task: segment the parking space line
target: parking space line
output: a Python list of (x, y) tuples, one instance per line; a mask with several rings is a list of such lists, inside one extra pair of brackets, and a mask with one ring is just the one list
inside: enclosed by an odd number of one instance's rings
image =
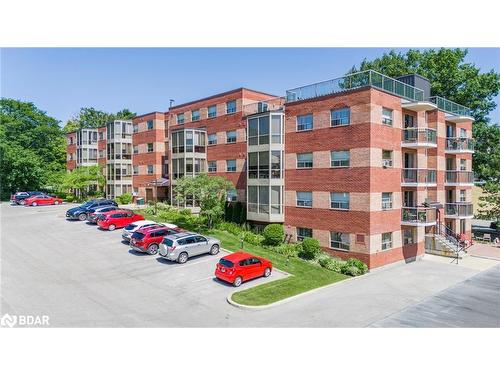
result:
[(209, 258), (198, 262), (194, 262), (178, 266), (179, 267), (175, 267), (175, 269), (183, 268), (196, 265), (199, 264), (208, 262), (214, 260), (211, 258)]
[(214, 278), (213, 274), (212, 276), (207, 277), (191, 281), (191, 282), (195, 283), (194, 282), (204, 281), (207, 280), (212, 279)]

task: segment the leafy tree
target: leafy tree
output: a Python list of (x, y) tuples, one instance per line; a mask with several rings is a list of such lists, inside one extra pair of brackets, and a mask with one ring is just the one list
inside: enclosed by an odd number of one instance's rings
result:
[(67, 121), (63, 131), (66, 133), (77, 130), (81, 128), (96, 128), (104, 125), (108, 122), (118, 119), (122, 119), (126, 120), (131, 119), (136, 116), (136, 114), (127, 109), (123, 109), (115, 114), (109, 113), (96, 109), (92, 107), (82, 107), (77, 115), (71, 119)]
[(1, 198), (5, 199), (13, 192), (17, 190), (37, 190), (49, 184), (51, 178), (65, 170), (66, 155), (64, 135), (59, 125), (59, 121), (49, 116), (43, 111), (39, 109), (32, 103), (5, 98), (0, 98), (0, 158)]
[(82, 166), (74, 169), (73, 171), (66, 173), (62, 180), (61, 187), (66, 190), (72, 190), (72, 192), (79, 195), (84, 198), (96, 192), (99, 192), (103, 190), (105, 183), (105, 178), (102, 172), (102, 167), (98, 165), (92, 166)]
[(484, 195), (479, 198), (479, 204), (478, 217), (484, 219), (500, 221), (500, 184), (495, 182), (489, 182), (484, 185), (483, 191)]
[(230, 181), (223, 177), (217, 176), (209, 176), (206, 174), (201, 174), (195, 177), (184, 177), (178, 180), (174, 188), (174, 191), (178, 200), (182, 204), (189, 197), (195, 197), (200, 206), (200, 215), (206, 219), (207, 226), (210, 228), (222, 218), (224, 213), (224, 206), (226, 199), (228, 190), (234, 189), (234, 185)]
[(129, 120), (133, 119), (136, 115), (136, 113), (129, 111), (131, 110), (126, 109), (122, 109), (122, 110), (116, 113), (117, 114), (113, 117), (117, 120)]

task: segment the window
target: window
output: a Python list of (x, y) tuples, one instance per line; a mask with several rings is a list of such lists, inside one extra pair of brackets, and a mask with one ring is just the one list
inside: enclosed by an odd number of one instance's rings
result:
[(460, 202), (466, 202), (466, 190), (460, 190), (459, 196)]
[(227, 172), (236, 172), (236, 160), (232, 159), (233, 160), (226, 160), (226, 168)]
[(414, 234), (414, 230), (412, 229), (404, 229), (403, 234), (403, 244), (406, 245), (414, 244), (415, 242)]
[(331, 194), (330, 192), (330, 208), (335, 209), (349, 210), (349, 202), (350, 194), (345, 192), (340, 193), (336, 192), (332, 192)]
[(177, 124), (182, 125), (180, 124), (184, 124), (184, 113), (180, 113), (178, 114), (177, 115)]
[(99, 158), (104, 158), (104, 150), (99, 150)]
[(313, 153), (300, 153), (302, 154), (297, 154), (297, 168), (312, 168), (313, 166)]
[(460, 159), (460, 171), (466, 171), (466, 159)]
[(312, 229), (310, 228), (297, 228), (297, 240), (300, 241), (307, 237), (312, 238)]
[(350, 163), (350, 151), (332, 151), (331, 154), (331, 167), (349, 167)]
[(296, 192), (296, 205), (300, 207), (312, 207), (312, 192)]
[(350, 236), (348, 233), (336, 232), (330, 232), (330, 244), (331, 248), (332, 248), (344, 251), (349, 251), (350, 247)]
[(135, 165), (133, 167), (133, 173), (134, 175), (138, 175), (139, 173), (139, 166)]
[(460, 128), (460, 138), (467, 138), (467, 130), (462, 128)]
[(392, 126), (393, 122), (393, 110), (385, 108), (382, 108), (382, 122), (383, 124)]
[(389, 233), (383, 233), (382, 236), (382, 250), (387, 250), (391, 248), (392, 248), (392, 232), (387, 232)]
[(393, 196), (392, 192), (383, 192), (382, 195), (382, 210), (388, 210), (392, 209), (392, 196)]
[(194, 110), (192, 110), (191, 115), (191, 121), (196, 121), (200, 120), (200, 110), (198, 109)]
[(208, 172), (217, 172), (217, 165), (216, 161), (209, 161), (208, 164)]
[(213, 118), (217, 116), (217, 110), (216, 105), (213, 105), (208, 107), (208, 118)]
[(226, 134), (226, 143), (235, 143), (236, 141), (236, 131), (227, 131)]
[(414, 127), (414, 116), (407, 114), (405, 114), (404, 117), (404, 128), (410, 128)]
[(147, 165), (147, 173), (149, 174), (153, 174), (154, 172), (154, 166), (152, 165)]
[(226, 103), (226, 113), (228, 114), (235, 113), (236, 111), (236, 102), (237, 101), (233, 100)]
[(335, 110), (331, 110), (331, 126), (334, 126), (349, 125), (350, 121), (350, 109), (348, 108), (343, 108), (341, 109)]
[(229, 201), (233, 202), (237, 201), (237, 190), (235, 189), (231, 189), (227, 191), (227, 201)]
[(138, 145), (134, 145), (133, 148), (133, 154), (138, 154)]
[(382, 150), (382, 167), (386, 168), (394, 166), (393, 165), (393, 152), (390, 150)]
[(305, 115), (297, 116), (297, 131), (313, 130), (313, 116), (312, 114), (309, 114)]
[(267, 115), (256, 118), (249, 119), (248, 124), (248, 144), (250, 145), (269, 144), (269, 137), (270, 129), (269, 116)]
[(210, 134), (208, 134), (208, 145), (213, 145), (217, 144), (217, 135), (214, 133)]
[(99, 140), (104, 140), (104, 132), (102, 131), (103, 132), (99, 132)]
[(153, 143), (148, 143), (147, 146), (147, 151), (148, 153), (153, 152)]
[(139, 129), (138, 124), (133, 124), (133, 133), (138, 133)]
[(148, 120), (147, 123), (147, 130), (152, 130), (154, 126), (153, 120)]

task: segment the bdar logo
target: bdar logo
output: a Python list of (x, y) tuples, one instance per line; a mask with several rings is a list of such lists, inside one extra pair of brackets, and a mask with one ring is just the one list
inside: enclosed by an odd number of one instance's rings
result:
[(17, 322), (17, 318), (16, 316), (12, 316), (8, 314), (4, 314), (0, 319), (0, 326), (5, 327), (9, 327), (11, 328), (15, 326)]

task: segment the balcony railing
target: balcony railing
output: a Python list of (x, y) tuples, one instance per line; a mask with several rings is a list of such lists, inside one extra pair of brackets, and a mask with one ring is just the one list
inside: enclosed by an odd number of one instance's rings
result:
[(410, 144), (419, 144), (417, 143), (426, 144), (430, 144), (437, 145), (437, 141), (436, 130), (429, 128), (417, 128), (411, 127), (413, 128), (407, 128), (403, 129), (403, 144), (407, 143)]
[(281, 97), (277, 97), (279, 98), (274, 98), (266, 101), (262, 101), (249, 104), (243, 106), (243, 116), (246, 116), (258, 113), (263, 113), (268, 111), (283, 110), (285, 102), (285, 98)]
[(449, 171), (445, 171), (445, 183), (452, 184), (473, 184), (474, 178), (474, 173), (471, 171), (461, 171), (451, 170)]
[(420, 101), (424, 100), (424, 94), (423, 90), (417, 88), (372, 70), (367, 70), (331, 80), (321, 82), (292, 89), (286, 91), (286, 102), (293, 102), (347, 91), (363, 87), (374, 87), (379, 89), (412, 101)]
[(429, 101), (437, 105), (438, 108), (443, 111), (454, 115), (463, 116), (471, 116), (471, 110), (467, 107), (438, 96), (429, 97)]
[(469, 138), (446, 138), (446, 150), (449, 151), (458, 151), (473, 152), (474, 150), (474, 140)]
[(436, 211), (434, 208), (420, 207), (402, 207), (402, 224), (409, 225), (415, 224), (418, 225), (422, 224), (425, 225), (431, 225), (435, 224), (436, 220)]
[(416, 184), (414, 185), (423, 184), (421, 185), (430, 184), (436, 184), (436, 170), (430, 169), (426, 169), (408, 168), (406, 169), (402, 169), (402, 184)]
[(455, 203), (446, 203), (445, 208), (445, 216), (451, 216), (459, 218), (462, 217), (472, 217), (473, 215), (473, 205), (472, 203), (464, 202), (459, 202)]

